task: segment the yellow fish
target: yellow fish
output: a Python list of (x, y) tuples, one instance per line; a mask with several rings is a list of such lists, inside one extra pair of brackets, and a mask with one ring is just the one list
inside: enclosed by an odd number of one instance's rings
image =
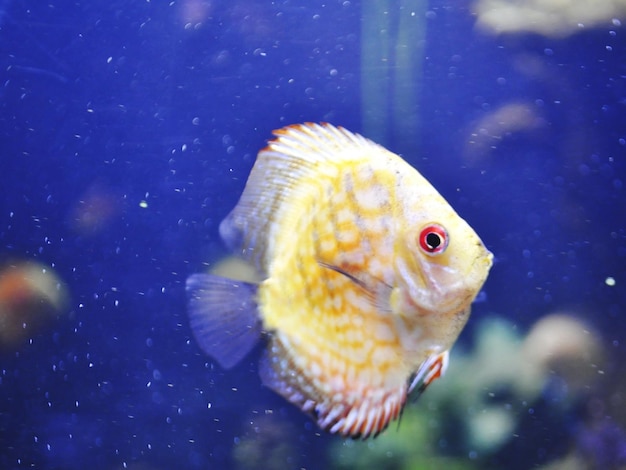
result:
[(366, 438), (377, 435), (399, 416), (411, 390), (422, 391), (446, 369), (448, 353), (468, 319), (471, 304), (485, 281), (493, 258), (472, 228), (461, 218), (423, 176), (395, 154), (361, 136), (328, 124), (307, 123), (289, 126), (274, 132), (276, 139), (260, 152), (238, 204), (220, 225), (221, 238), (238, 254), (255, 265), (265, 279), (257, 285), (206, 274), (191, 275), (187, 282), (191, 328), (202, 349), (226, 369), (233, 366), (250, 351), (263, 333), (269, 343), (259, 368), (263, 383), (312, 416), (321, 428), (345, 436)]

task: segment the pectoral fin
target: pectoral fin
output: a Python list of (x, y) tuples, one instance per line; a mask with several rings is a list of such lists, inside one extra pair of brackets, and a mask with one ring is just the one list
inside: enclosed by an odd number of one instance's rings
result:
[(339, 266), (324, 261), (318, 260), (318, 265), (336, 272), (346, 277), (352, 282), (361, 288), (372, 305), (381, 313), (391, 313), (390, 299), (393, 288), (380, 279), (363, 270), (350, 266), (343, 265)]
[(416, 373), (409, 388), (409, 394), (414, 390), (417, 390), (417, 394), (416, 398), (435, 380), (443, 376), (447, 368), (449, 359), (449, 351), (445, 351), (441, 353), (429, 356), (426, 361), (424, 361)]

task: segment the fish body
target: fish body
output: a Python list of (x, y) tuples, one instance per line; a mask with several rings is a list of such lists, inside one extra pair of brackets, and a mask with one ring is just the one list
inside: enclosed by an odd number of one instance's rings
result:
[(346, 436), (366, 438), (377, 434), (399, 416), (409, 393), (414, 389), (420, 392), (445, 371), (449, 350), (467, 321), (471, 303), (485, 281), (493, 258), (474, 231), (418, 172), (398, 156), (359, 135), (333, 125), (305, 123), (275, 131), (276, 139), (260, 152), (239, 202), (219, 227), (222, 238), (235, 253), (254, 263), (264, 280), (256, 285), (205, 274), (191, 275), (188, 281), (190, 323), (201, 347), (224, 367), (231, 367), (248, 353), (264, 331), (269, 343), (259, 368), (264, 383), (300, 408), (312, 414), (321, 428)]

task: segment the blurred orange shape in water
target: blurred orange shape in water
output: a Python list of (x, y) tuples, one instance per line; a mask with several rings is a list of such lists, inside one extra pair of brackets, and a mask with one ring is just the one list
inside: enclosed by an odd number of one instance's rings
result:
[(467, 138), (465, 155), (469, 163), (479, 163), (501, 144), (506, 138), (516, 134), (541, 130), (548, 127), (546, 120), (540, 115), (531, 103), (517, 102), (509, 102), (495, 109), (479, 119), (472, 124)]
[(69, 216), (69, 223), (73, 230), (81, 235), (94, 235), (109, 226), (112, 221), (120, 212), (119, 196), (114, 191), (99, 184), (94, 184), (89, 188), (75, 204), (70, 211)]
[(190, 25), (196, 25), (209, 19), (212, 8), (212, 2), (205, 0), (185, 0), (180, 3), (180, 20), (184, 23), (186, 28)]
[(67, 305), (68, 295), (66, 286), (56, 274), (47, 266), (32, 262), (20, 262), (7, 265), (0, 270), (0, 348), (6, 350), (13, 350), (27, 338), (35, 334), (47, 325), (51, 324), (52, 320), (62, 314)]

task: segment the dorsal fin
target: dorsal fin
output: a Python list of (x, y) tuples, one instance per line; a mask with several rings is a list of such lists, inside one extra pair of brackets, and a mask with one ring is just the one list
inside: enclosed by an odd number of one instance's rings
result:
[[(236, 253), (253, 262), (264, 273), (266, 269), (266, 252), (268, 248), (268, 240), (272, 239), (272, 228), (277, 226), (274, 222), (293, 215), (293, 224), (297, 224), (298, 208), (293, 204), (283, 205), (285, 201), (294, 202), (304, 192), (311, 189), (300, 184), (303, 180), (313, 177), (318, 178), (335, 174), (339, 171), (336, 162), (360, 160), (381, 153), (396, 156), (384, 148), (361, 136), (330, 124), (305, 123), (290, 126), (274, 131), (276, 139), (269, 142), (267, 147), (260, 151), (238, 204), (220, 225), (220, 234), (227, 245)], [(291, 229), (281, 224), (280, 230)], [(293, 214), (287, 214), (291, 209)], [(326, 165), (332, 161), (333, 165)]]

